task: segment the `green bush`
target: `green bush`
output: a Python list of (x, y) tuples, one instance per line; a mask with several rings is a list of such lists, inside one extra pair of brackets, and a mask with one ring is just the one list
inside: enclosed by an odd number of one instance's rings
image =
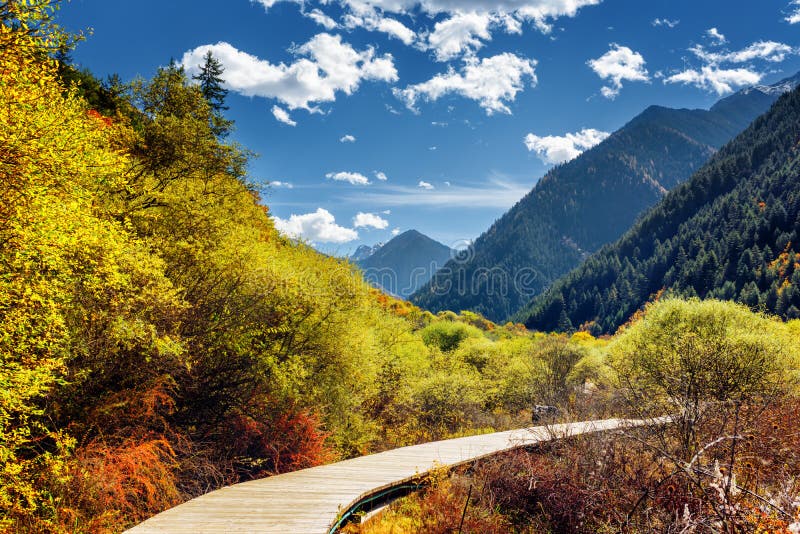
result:
[(669, 299), (650, 306), (644, 318), (623, 332), (610, 347), (610, 363), (622, 379), (622, 384), (648, 392), (647, 397), (654, 400), (669, 400), (671, 404), (687, 397), (708, 401), (745, 400), (750, 397), (774, 393), (788, 386), (791, 369), (796, 367), (800, 350), (786, 324), (775, 318), (753, 313), (746, 307), (731, 302)]
[(443, 352), (450, 352), (457, 348), (462, 341), (470, 337), (483, 337), (482, 331), (473, 326), (462, 323), (458, 323), (447, 321), (439, 321), (428, 326), (421, 331), (422, 338), (426, 345), (437, 348)]

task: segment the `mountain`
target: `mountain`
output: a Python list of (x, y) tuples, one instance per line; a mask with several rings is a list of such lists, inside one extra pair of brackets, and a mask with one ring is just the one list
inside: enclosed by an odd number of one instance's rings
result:
[(413, 303), (435, 312), (445, 309), (476, 311), (495, 321), (504, 321), (557, 279), (578, 265), (591, 253), (622, 235), (641, 212), (655, 204), (670, 190), (688, 178), (723, 145), (761, 114), (784, 92), (800, 83), (800, 74), (774, 85), (752, 87), (721, 100), (708, 110), (673, 109), (652, 105), (601, 143), (573, 160), (550, 170), (527, 195), (477, 239), (466, 261), (452, 261), (411, 297)]
[(613, 332), (647, 302), (663, 291), (673, 295), (735, 300), (786, 318), (800, 318), (800, 113), (800, 90), (794, 90), (780, 98), (768, 113), (757, 119), (749, 128), (721, 150), (688, 181), (680, 185), (649, 211), (619, 240), (604, 248), (533, 301), (519, 317), (530, 328), (541, 330), (565, 330), (583, 326), (596, 334)]
[(360, 262), (365, 260), (371, 256), (381, 248), (385, 244), (381, 243), (378, 243), (372, 246), (364, 245), (359, 246), (355, 251), (349, 258), (351, 262), (356, 263)]
[(364, 259), (355, 262), (364, 272), (365, 278), (371, 283), (396, 296), (407, 298), (423, 284), (429, 281), (434, 272), (446, 264), (453, 255), (453, 251), (448, 247), (414, 230), (409, 230), (395, 237), (384, 245), (378, 247)]

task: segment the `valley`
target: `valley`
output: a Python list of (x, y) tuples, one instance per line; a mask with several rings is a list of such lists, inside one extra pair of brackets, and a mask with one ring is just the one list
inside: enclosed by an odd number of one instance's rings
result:
[[(800, 22), (800, 6), (735, 5), (737, 17), (715, 22), (726, 10), (681, 1), (665, 6), (616, 4), (610, 0), (475, 2), (470, 11), (446, 2), (315, 2), (141, 3), (0, 1), (0, 533), (49, 533), (319, 531), (371, 534), (595, 532), (800, 533), (800, 74), (800, 49), (790, 31)], [(476, 239), (448, 239), (484, 216), (495, 209), (498, 218)], [(97, 21), (96, 34), (74, 28), (86, 15)]]

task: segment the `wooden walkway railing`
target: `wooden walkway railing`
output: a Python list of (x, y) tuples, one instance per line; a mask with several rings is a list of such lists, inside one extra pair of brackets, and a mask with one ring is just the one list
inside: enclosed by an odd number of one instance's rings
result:
[(393, 492), (408, 492), (423, 483), (427, 474), (435, 469), (452, 468), (494, 455), (534, 444), (581, 434), (666, 423), (669, 417), (653, 420), (631, 420), (615, 419), (544, 426), (447, 440), (406, 447), (230, 486), (201, 496), (157, 515), (129, 530), (133, 534), (160, 533), (192, 534), (211, 533), (249, 533), (322, 534), (334, 532), (342, 519), (365, 503), (390, 498)]

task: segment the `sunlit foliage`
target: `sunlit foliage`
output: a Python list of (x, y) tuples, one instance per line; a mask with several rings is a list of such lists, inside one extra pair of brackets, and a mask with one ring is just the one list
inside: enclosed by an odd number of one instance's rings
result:
[(542, 342), (517, 325), (498, 326), (473, 313), (434, 315), (370, 289), (353, 265), (279, 236), (245, 171), (249, 153), (218, 134), (218, 112), (177, 64), (161, 68), (151, 80), (101, 83), (67, 64), (70, 38), (53, 25), (51, 2), (6, 2), (0, 12), (0, 263), (0, 525), (9, 531), (118, 531), (180, 501), (227, 484), (291, 470), (389, 447), (525, 424), (544, 375), (536, 347)]

